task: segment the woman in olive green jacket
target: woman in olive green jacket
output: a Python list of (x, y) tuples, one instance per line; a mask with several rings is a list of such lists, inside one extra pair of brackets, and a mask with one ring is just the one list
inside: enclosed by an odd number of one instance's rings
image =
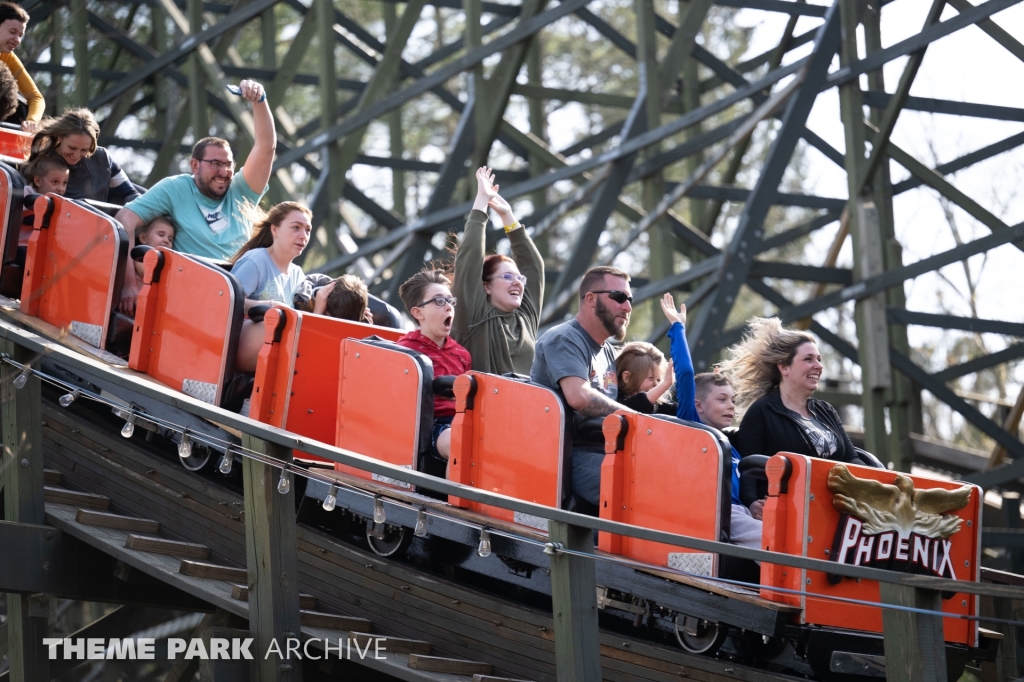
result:
[[(470, 351), (473, 370), (497, 374), (512, 372), (528, 376), (532, 364), (544, 290), (544, 265), (542, 257), (523, 227), (516, 220), (508, 203), (499, 195), (492, 171), (485, 166), (477, 170), (478, 192), (464, 230), (464, 235), (456, 255), (452, 293), (458, 300), (453, 320), (452, 337)], [(496, 254), (485, 256), (485, 232), (488, 222), (487, 207), (494, 209), (501, 221), (510, 242), (512, 257)]]

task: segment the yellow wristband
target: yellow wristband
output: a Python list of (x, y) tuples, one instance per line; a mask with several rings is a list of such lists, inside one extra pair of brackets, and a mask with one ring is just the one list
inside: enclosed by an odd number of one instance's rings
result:
[(508, 233), (522, 226), (520, 224), (518, 221), (514, 221), (512, 224), (504, 226), (504, 232)]

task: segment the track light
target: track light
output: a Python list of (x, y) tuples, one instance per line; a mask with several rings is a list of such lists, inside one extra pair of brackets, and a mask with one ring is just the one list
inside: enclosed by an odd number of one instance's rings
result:
[(191, 439), (187, 430), (185, 430), (182, 434), (181, 440), (178, 446), (178, 454), (181, 459), (187, 459), (191, 456), (192, 450), (192, 444)]
[(491, 542), (488, 530), (486, 529), (481, 529), (480, 535), (480, 539), (477, 551), (478, 555), (483, 558), (490, 556), (491, 552)]
[(136, 420), (136, 417), (134, 413), (128, 415), (128, 417), (126, 422), (121, 431), (121, 435), (125, 438), (131, 438), (134, 433)]
[(230, 448), (228, 448), (220, 460), (218, 467), (219, 473), (226, 475), (230, 474), (234, 458), (234, 454)]
[(414, 535), (418, 537), (424, 537), (427, 535), (426, 524), (426, 516), (425, 509), (421, 508), (418, 512), (414, 531)]
[(338, 490), (336, 485), (332, 484), (323, 502), (322, 507), (324, 511), (331, 512), (336, 508), (337, 502), (337, 492)]
[(70, 392), (60, 397), (58, 401), (61, 407), (66, 408), (70, 406), (80, 395), (80, 389), (75, 389)]
[(376, 496), (374, 502), (373, 521), (378, 524), (382, 524), (386, 522), (386, 515), (382, 499), (380, 496)]
[(280, 477), (276, 488), (279, 493), (283, 495), (288, 494), (291, 488), (291, 473), (283, 469), (282, 469)]
[(25, 366), (20, 374), (13, 380), (13, 384), (15, 388), (20, 390), (26, 386), (28, 378), (32, 371), (30, 367)]

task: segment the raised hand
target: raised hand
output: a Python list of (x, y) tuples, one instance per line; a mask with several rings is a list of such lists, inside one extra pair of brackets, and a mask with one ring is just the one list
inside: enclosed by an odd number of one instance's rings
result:
[(484, 166), (478, 169), (476, 174), (478, 189), (473, 209), (485, 211), (488, 206), (498, 214), (504, 225), (510, 225), (516, 223), (510, 204), (499, 195), (499, 186), (494, 183), (494, 172), (488, 167)]
[(685, 304), (681, 304), (677, 313), (675, 306), (674, 299), (671, 293), (665, 293), (663, 297), (660, 301), (661, 307), (664, 314), (670, 323), (678, 322), (685, 325), (686, 321), (686, 308)]

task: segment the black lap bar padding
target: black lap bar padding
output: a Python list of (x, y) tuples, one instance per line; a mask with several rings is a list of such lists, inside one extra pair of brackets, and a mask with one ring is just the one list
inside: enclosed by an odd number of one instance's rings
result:
[(445, 375), (443, 376), (435, 377), (432, 382), (432, 390), (434, 395), (453, 399), (455, 398), (454, 389), (455, 375)]
[(249, 320), (256, 323), (262, 322), (267, 312), (274, 306), (261, 304), (262, 305), (254, 305), (248, 309), (248, 316)]
[(876, 468), (886, 468), (885, 466), (876, 456), (869, 452), (860, 448), (855, 447), (854, 451), (863, 465)]
[(139, 263), (144, 262), (145, 254), (151, 250), (156, 251), (158, 255), (157, 262), (152, 278), (152, 283), (159, 283), (161, 274), (164, 266), (164, 254), (153, 247), (146, 245), (138, 245), (133, 247), (130, 253), (131, 259)]
[(604, 443), (603, 425), (605, 417), (601, 416), (598, 417), (591, 417), (578, 421), (575, 427), (576, 437), (586, 442), (595, 443)]
[(741, 476), (750, 476), (762, 480), (767, 480), (767, 476), (765, 471), (765, 467), (770, 457), (762, 455), (748, 455), (741, 458), (738, 467)]
[(148, 251), (154, 248), (150, 246), (141, 244), (133, 247), (130, 253), (132, 260), (139, 262), (143, 262), (145, 255)]

